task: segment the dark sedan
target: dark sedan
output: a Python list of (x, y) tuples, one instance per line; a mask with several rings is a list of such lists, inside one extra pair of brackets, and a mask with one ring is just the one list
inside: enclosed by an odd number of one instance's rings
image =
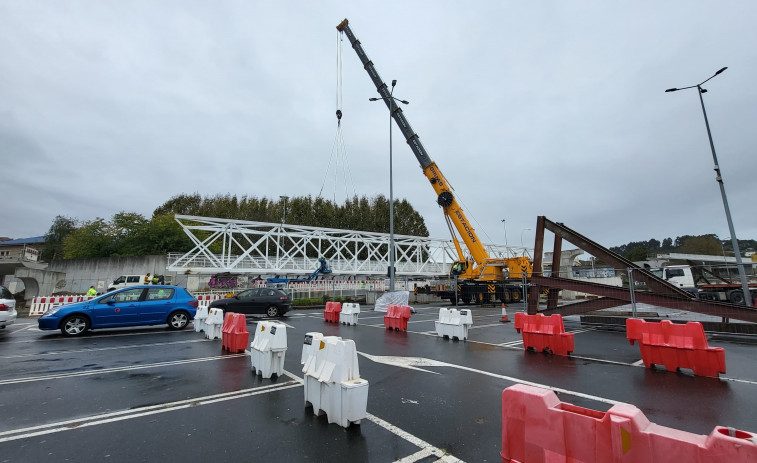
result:
[(284, 291), (274, 288), (255, 288), (244, 290), (229, 298), (222, 299), (211, 302), (210, 308), (220, 308), (226, 312), (246, 314), (264, 314), (270, 317), (278, 317), (282, 316), (291, 309), (292, 305), (289, 296)]

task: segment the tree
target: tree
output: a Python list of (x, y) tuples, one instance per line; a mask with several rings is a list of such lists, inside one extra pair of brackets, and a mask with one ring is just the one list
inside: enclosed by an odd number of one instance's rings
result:
[(647, 260), (649, 252), (647, 248), (638, 247), (629, 252), (625, 257), (632, 262), (637, 262)]
[(699, 236), (688, 236), (684, 239), (678, 251), (685, 254), (716, 255), (720, 255), (723, 251), (720, 241), (715, 235), (703, 235)]
[(47, 262), (64, 258), (64, 242), (66, 238), (77, 229), (76, 220), (64, 216), (58, 215), (53, 221), (53, 223), (44, 237), (45, 241), (45, 245), (41, 255), (41, 259)]
[(96, 219), (85, 223), (80, 227), (65, 238), (63, 248), (64, 252), (63, 259), (75, 259), (101, 257), (106, 257), (111, 256), (114, 249), (114, 242), (113, 233), (111, 225), (101, 218)]

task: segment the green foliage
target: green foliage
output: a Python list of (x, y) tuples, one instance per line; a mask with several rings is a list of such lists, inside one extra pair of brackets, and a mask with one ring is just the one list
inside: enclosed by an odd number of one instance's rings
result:
[[(153, 216), (161, 214), (177, 214), (274, 223), (282, 222), (286, 211), (286, 223), (309, 226), (385, 233), (389, 233), (389, 200), (381, 194), (373, 198), (356, 197), (346, 200), (344, 204), (340, 205), (320, 197), (314, 199), (310, 196), (294, 197), (287, 200), (274, 200), (224, 195), (203, 198), (196, 194), (188, 195), (182, 194), (173, 197), (155, 210)], [(394, 200), (394, 225), (396, 234), (418, 236), (428, 236), (428, 231), (423, 218), (407, 200)]]
[(690, 236), (681, 241), (681, 245), (679, 251), (680, 253), (689, 254), (718, 255), (724, 251), (716, 235), (703, 235), (701, 236)]
[(647, 260), (649, 252), (646, 248), (639, 247), (634, 249), (629, 252), (626, 257), (629, 261), (635, 262)]
[(45, 235), (45, 246), (41, 253), (41, 259), (48, 262), (59, 259), (63, 259), (64, 251), (64, 241), (67, 236), (76, 230), (77, 225), (75, 220), (64, 216), (59, 215), (53, 220), (53, 224)]
[(74, 259), (98, 257), (106, 257), (112, 255), (115, 245), (113, 229), (112, 225), (101, 218), (97, 218), (93, 220), (86, 222), (80, 227), (71, 233), (64, 239), (63, 254), (63, 259)]
[(130, 256), (165, 254), (169, 252), (182, 252), (191, 249), (192, 243), (180, 226), (170, 215), (156, 215), (149, 221), (139, 214), (121, 212), (114, 215), (110, 222), (100, 218), (87, 222), (67, 235), (63, 243), (63, 258), (70, 259), (101, 257)]
[[(688, 235), (678, 236), (674, 239), (668, 237), (660, 241), (653, 239), (646, 241), (631, 242), (627, 244), (609, 248), (614, 252), (623, 256), (632, 261), (640, 261), (655, 257), (658, 253), (673, 253), (707, 255), (733, 255), (732, 244), (730, 240), (720, 240), (716, 234), (695, 235)], [(757, 240), (739, 240), (739, 249), (743, 252), (757, 249)]]
[[(353, 198), (340, 205), (319, 197), (314, 199), (310, 196), (292, 198), (287, 201), (220, 195), (204, 198), (196, 193), (176, 195), (155, 209), (150, 220), (137, 213), (123, 211), (116, 214), (109, 221), (102, 218), (87, 221), (78, 226), (75, 220), (61, 216), (57, 216), (46, 236), (46, 244), (43, 254), (44, 260), (100, 257), (152, 255), (173, 252), (186, 252), (192, 248), (192, 242), (172, 216), (177, 214), (274, 223), (282, 222), (286, 211), (286, 223), (299, 225), (385, 233), (389, 233), (389, 203), (385, 196)], [(394, 201), (395, 233), (399, 235), (428, 236), (428, 231), (421, 215), (406, 200)], [(211, 252), (220, 252), (221, 242), (216, 242), (211, 247)], [(319, 251), (313, 249), (313, 257)], [(231, 252), (241, 252), (237, 248)]]

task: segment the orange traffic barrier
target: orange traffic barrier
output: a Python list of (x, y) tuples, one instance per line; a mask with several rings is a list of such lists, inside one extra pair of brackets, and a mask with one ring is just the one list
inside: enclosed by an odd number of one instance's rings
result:
[(244, 314), (230, 313), (226, 313), (224, 320), (222, 332), (222, 348), (233, 353), (244, 352), (247, 346), (249, 335), (246, 324), (246, 319)]
[(546, 317), (542, 314), (530, 315), (520, 312), (515, 314), (515, 328), (517, 332), (522, 333), (524, 348), (531, 349), (542, 352), (550, 352), (561, 355), (567, 355), (574, 351), (574, 339), (572, 333), (565, 333), (562, 317), (556, 314)]
[(324, 318), (326, 322), (330, 322), (339, 323), (339, 321), (341, 310), (341, 302), (336, 302), (328, 301), (326, 305), (324, 312)]
[(726, 373), (725, 352), (723, 348), (709, 347), (705, 335), (702, 324), (698, 322), (689, 322), (685, 324), (674, 324), (667, 319), (660, 322), (649, 322), (639, 319), (626, 319), (627, 338), (632, 346), (638, 340), (643, 362), (646, 368), (650, 368), (656, 365), (664, 365), (668, 371), (675, 371), (680, 368), (687, 368), (692, 370), (695, 375), (714, 377), (718, 377), (720, 373)]
[(384, 323), (386, 328), (389, 329), (402, 331), (406, 331), (408, 322), (411, 316), (411, 311), (409, 306), (388, 305), (387, 313), (384, 317)]
[(724, 427), (715, 427), (709, 436), (695, 434), (651, 423), (637, 407), (629, 404), (616, 404), (605, 413), (561, 402), (553, 391), (520, 384), (505, 389), (502, 394), (502, 446), (501, 455), (503, 463), (512, 462), (522, 463), (555, 461), (588, 463), (719, 462), (737, 463), (757, 461), (757, 437), (751, 433)]

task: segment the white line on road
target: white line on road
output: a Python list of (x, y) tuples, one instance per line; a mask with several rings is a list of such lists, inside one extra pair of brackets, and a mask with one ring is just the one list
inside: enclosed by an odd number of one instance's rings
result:
[(190, 399), (158, 405), (154, 405), (104, 414), (73, 420), (68, 420), (50, 424), (0, 432), (0, 443), (15, 440), (103, 424), (157, 414), (192, 407), (263, 394), (303, 386), (298, 382), (288, 382), (283, 384), (268, 385), (260, 387)]
[(234, 354), (192, 359), (167, 362), (160, 362), (151, 364), (122, 367), (109, 368), (96, 370), (89, 370), (76, 372), (35, 376), (23, 378), (0, 380), (0, 385), (16, 384), (57, 379), (103, 374), (161, 367), (195, 363), (200, 362), (229, 359), (248, 355), (246, 352), (239, 354)]
[[(413, 444), (420, 448), (422, 452), (426, 450), (430, 452), (427, 456), (434, 455), (444, 462), (453, 463), (463, 463), (463, 461), (447, 454), (446, 452), (413, 435), (370, 413), (367, 413), (366, 418), (370, 421), (397, 436)], [(286, 375), (304, 384), (304, 379), (297, 376), (285, 370)], [(409, 459), (411, 460), (402, 459), (403, 462), (413, 462), (418, 459)], [(406, 458), (411, 458), (416, 453)]]
[(98, 348), (93, 348), (70, 350), (64, 350), (35, 353), (1, 356), (0, 359), (24, 358), (31, 357), (37, 357), (47, 355), (57, 355), (75, 353), (105, 351), (147, 347), (171, 345), (204, 342), (214, 342), (207, 339), (201, 339), (199, 340), (191, 340), (157, 343), (128, 345), (108, 347)]

